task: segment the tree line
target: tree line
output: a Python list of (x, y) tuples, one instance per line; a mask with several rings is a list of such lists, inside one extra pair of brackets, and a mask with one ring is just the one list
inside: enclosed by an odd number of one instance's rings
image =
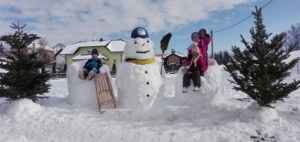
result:
[[(284, 49), (286, 53), (287, 51), (290, 46), (294, 46), (296, 47), (292, 50), (295, 51), (300, 50), (300, 23), (296, 23), (298, 24), (293, 24), (290, 29), (286, 32), (285, 41), (285, 45), (284, 43), (283, 49)], [(214, 58), (218, 63), (220, 65), (224, 65), (229, 63), (230, 62), (230, 58), (233, 57), (233, 54), (228, 52), (227, 50), (222, 50), (224, 51), (215, 52), (214, 54)], [(210, 57), (211, 58), (213, 58), (211, 54)], [(246, 50), (242, 51), (245, 52), (246, 52)], [(252, 56), (250, 53), (249, 56)]]

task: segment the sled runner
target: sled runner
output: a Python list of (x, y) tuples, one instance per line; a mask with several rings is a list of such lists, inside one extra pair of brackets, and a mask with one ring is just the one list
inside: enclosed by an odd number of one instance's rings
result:
[(107, 73), (107, 72), (104, 73), (96, 74), (94, 77), (96, 91), (98, 106), (99, 111), (102, 113), (101, 108), (102, 105), (106, 105), (111, 103), (114, 104), (115, 109), (116, 107), (116, 102), (114, 92), (112, 87), (111, 82)]

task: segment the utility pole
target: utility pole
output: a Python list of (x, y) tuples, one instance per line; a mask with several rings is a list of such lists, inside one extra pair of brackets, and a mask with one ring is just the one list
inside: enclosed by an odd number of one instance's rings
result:
[(95, 41), (95, 37), (94, 34), (97, 33), (93, 31), (93, 41)]
[(213, 31), (211, 29), (211, 45), (212, 53), (211, 51), (212, 57), (214, 60), (214, 56), (213, 45)]

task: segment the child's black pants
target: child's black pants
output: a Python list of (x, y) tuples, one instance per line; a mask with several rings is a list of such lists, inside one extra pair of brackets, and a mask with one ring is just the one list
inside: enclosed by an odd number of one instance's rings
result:
[(200, 72), (196, 71), (195, 72), (191, 73), (193, 72), (188, 72), (184, 74), (183, 79), (183, 87), (187, 87), (190, 86), (190, 81), (192, 78), (194, 86), (195, 87), (200, 87), (201, 83), (200, 76)]

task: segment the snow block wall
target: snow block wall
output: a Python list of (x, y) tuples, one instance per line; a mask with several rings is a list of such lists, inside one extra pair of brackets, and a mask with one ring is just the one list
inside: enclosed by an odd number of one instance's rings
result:
[[(74, 62), (70, 65), (69, 65), (67, 69), (67, 73), (68, 93), (68, 101), (70, 104), (83, 106), (91, 108), (98, 109), (97, 99), (94, 79), (90, 80), (81, 80), (78, 76), (78, 71), (83, 68), (84, 65), (86, 61), (77, 61), (79, 62)], [(108, 66), (103, 64), (103, 65), (100, 69), (100, 73), (108, 72), (109, 77), (111, 80), (111, 74), (110, 74)]]
[(208, 62), (209, 66), (203, 77), (201, 77), (201, 84), (200, 91), (198, 92), (194, 92), (193, 89), (194, 87), (191, 79), (191, 86), (188, 87), (188, 92), (186, 93), (182, 93), (182, 91), (183, 77), (186, 72), (188, 68), (189, 67), (181, 67), (178, 71), (176, 78), (175, 89), (175, 96), (177, 101), (182, 105), (188, 105), (192, 106), (207, 105), (211, 104), (212, 105), (219, 105), (223, 103), (225, 99), (223, 95), (224, 93), (223, 85), (222, 80), (222, 72), (219, 66), (215, 60), (209, 58)]

